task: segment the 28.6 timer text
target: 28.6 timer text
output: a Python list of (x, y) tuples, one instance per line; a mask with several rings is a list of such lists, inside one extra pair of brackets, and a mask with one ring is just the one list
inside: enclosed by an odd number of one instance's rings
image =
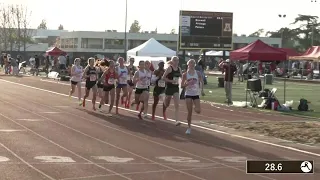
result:
[(265, 170), (266, 172), (270, 172), (271, 170), (271, 172), (276, 171), (282, 171), (283, 167), (282, 168), (282, 163), (265, 163)]

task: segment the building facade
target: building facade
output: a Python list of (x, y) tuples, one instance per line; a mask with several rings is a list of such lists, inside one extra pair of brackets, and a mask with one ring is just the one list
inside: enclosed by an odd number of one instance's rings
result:
[[(61, 32), (60, 37), (59, 47), (67, 52), (72, 54), (76, 54), (76, 56), (92, 56), (95, 54), (99, 54), (111, 57), (115, 56), (124, 55), (125, 49), (125, 33), (112, 31), (109, 31), (103, 32), (82, 31), (66, 32)], [(154, 32), (142, 33), (127, 33), (127, 49), (129, 50), (138, 46), (142, 44), (151, 38), (155, 39), (167, 47), (176, 51), (177, 47), (178, 35), (176, 34), (158, 34)], [(246, 45), (259, 39), (268, 44), (274, 47), (281, 47), (281, 38), (256, 37), (234, 36), (233, 39), (233, 49), (237, 49), (246, 46)]]
[[(119, 56), (123, 56), (125, 51), (125, 44), (124, 40), (125, 36), (125, 32), (118, 32), (114, 30), (108, 30), (104, 32), (84, 31), (51, 30), (43, 29), (30, 29), (30, 34), (34, 42), (33, 44), (27, 44), (25, 49), (20, 46), (20, 51), (16, 49), (12, 50), (6, 49), (13, 54), (19, 53), (18, 54), (24, 53), (25, 56), (32, 56), (35, 54), (44, 54), (47, 49), (53, 46), (56, 46), (67, 52), (73, 57), (83, 57), (85, 58), (99, 54), (105, 56), (112, 58), (116, 58)], [(129, 50), (142, 44), (151, 38), (155, 39), (167, 47), (176, 51), (177, 49), (178, 34), (158, 34), (155, 32), (146, 32), (141, 33), (127, 33), (127, 49)], [(260, 39), (266, 43), (275, 47), (281, 47), (281, 38), (256, 37), (234, 36), (233, 39), (233, 49), (238, 49), (258, 39)], [(195, 55), (199, 53), (199, 51), (190, 52)], [(182, 55), (182, 52), (178, 53)]]

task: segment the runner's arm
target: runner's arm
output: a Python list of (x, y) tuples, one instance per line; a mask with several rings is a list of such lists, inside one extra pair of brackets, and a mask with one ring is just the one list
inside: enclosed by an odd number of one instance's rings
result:
[(186, 80), (186, 73), (183, 73), (182, 75), (181, 88), (185, 88), (188, 84)]
[(140, 72), (136, 71), (133, 77), (133, 84), (136, 84), (138, 82), (139, 78), (139, 73)]
[(83, 79), (87, 78), (87, 72), (89, 68), (89, 66), (86, 66), (84, 70), (83, 74), (82, 78), (83, 76)]
[[(71, 74), (70, 72), (71, 76), (73, 76), (78, 75), (74, 72), (75, 70), (75, 66), (72, 66), (71, 69)], [(81, 71), (81, 73), (82, 73), (82, 72)]]
[(168, 67), (162, 77), (163, 80), (167, 82), (174, 83), (174, 81), (173, 80), (169, 80), (167, 77), (168, 74), (172, 72), (172, 68), (170, 67), (169, 69)]
[(200, 84), (199, 84), (201, 91), (203, 91), (204, 83), (202, 75), (199, 71), (196, 71), (198, 75), (199, 81)]
[(103, 73), (101, 77), (100, 77), (98, 81), (102, 81), (102, 80), (106, 75), (108, 72), (108, 67)]
[[(158, 80), (159, 76), (159, 71), (157, 70), (156, 69), (153, 73), (152, 77), (151, 78), (151, 84), (153, 84)], [(161, 78), (161, 77), (160, 76), (160, 78)]]

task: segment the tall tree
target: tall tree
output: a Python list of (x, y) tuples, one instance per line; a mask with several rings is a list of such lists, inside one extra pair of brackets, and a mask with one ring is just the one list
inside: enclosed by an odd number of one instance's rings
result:
[(58, 28), (58, 30), (64, 30), (64, 28), (62, 24), (60, 24)]
[(297, 16), (292, 24), (300, 24), (300, 26), (299, 27), (295, 29), (299, 38), (299, 43), (302, 49), (303, 51), (312, 45), (320, 45), (320, 39), (319, 34), (320, 34), (318, 18), (320, 18), (318, 16), (304, 15), (299, 14), (298, 17)]
[(249, 35), (248, 37), (259, 37), (263, 34), (264, 30), (265, 29), (260, 29), (255, 32)]
[(47, 23), (45, 19), (43, 19), (37, 28), (38, 29), (47, 29)]
[(34, 30), (30, 27), (30, 23), (32, 14), (32, 11), (30, 11), (29, 12), (28, 7), (25, 7), (21, 8), (21, 20), (23, 29), (22, 32), (22, 36), (23, 50), (25, 55), (25, 53), (27, 48), (27, 44), (29, 44), (33, 43), (32, 41), (32, 37), (34, 33)]
[(141, 27), (138, 20), (133, 20), (135, 21), (131, 24), (129, 32), (132, 33), (139, 33), (141, 29)]
[(7, 51), (9, 43), (8, 40), (9, 33), (8, 26), (9, 20), (7, 8), (4, 4), (0, 4), (0, 14), (1, 12), (0, 21), (0, 28), (1, 32), (0, 40), (0, 44), (3, 45), (2, 49), (6, 51)]
[(1, 33), (0, 40), (0, 45), (4, 46), (2, 47), (6, 52), (9, 48), (11, 50), (9, 51), (15, 50), (20, 51), (21, 46), (26, 46), (26, 43), (30, 43), (31, 39), (31, 36), (29, 28), (28, 30), (31, 12), (29, 11), (28, 11), (27, 7), (20, 5), (11, 5), (5, 6), (2, 4), (0, 4), (0, 35)]
[(291, 29), (286, 27), (284, 28), (280, 28), (279, 30), (275, 31), (267, 31), (265, 35), (268, 37), (277, 38), (283, 38), (281, 39), (282, 43), (282, 47), (288, 48), (292, 48), (295, 49), (296, 42), (300, 41), (297, 35), (298, 33), (296, 29)]

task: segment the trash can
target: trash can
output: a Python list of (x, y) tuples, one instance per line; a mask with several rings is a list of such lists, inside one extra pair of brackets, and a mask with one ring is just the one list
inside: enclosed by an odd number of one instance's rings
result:
[(224, 88), (224, 77), (219, 77), (217, 78), (218, 80), (218, 87)]
[(271, 74), (266, 74), (265, 77), (265, 84), (268, 85), (272, 85), (273, 79), (273, 75)]

